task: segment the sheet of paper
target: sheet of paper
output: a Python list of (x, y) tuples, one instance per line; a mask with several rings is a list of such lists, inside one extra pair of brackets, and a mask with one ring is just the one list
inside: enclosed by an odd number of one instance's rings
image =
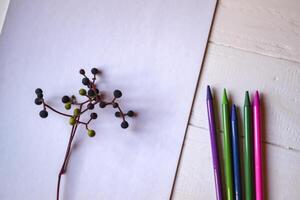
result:
[(129, 120), (130, 126), (126, 131), (120, 128), (120, 119), (114, 118), (114, 108), (95, 109), (100, 116), (90, 126), (97, 131), (95, 138), (88, 137), (84, 127), (80, 127), (77, 133), (66, 175), (62, 177), (61, 199), (80, 200), (86, 199), (129, 200), (169, 200), (173, 184), (194, 95), (216, 2), (215, 0), (138, 0), (71, 0), (33, 0), (29, 1), (11, 0), (0, 40), (0, 103), (1, 107), (0, 124), (0, 199), (26, 200), (55, 199), (57, 178), (64, 156), (71, 127), (68, 123), (68, 119), (50, 111), (47, 119), (41, 119), (38, 114), (42, 107), (34, 104), (35, 95), (34, 90), (38, 87), (42, 87), (47, 103), (63, 111), (62, 95), (78, 95), (78, 91), (81, 87), (81, 77), (78, 72), (83, 66), (88, 72), (91, 67), (99, 67), (103, 72), (98, 83), (99, 88), (106, 92), (107, 99), (111, 98), (113, 89), (123, 90), (123, 96), (120, 101), (125, 110), (131, 109), (139, 113), (136, 118)]

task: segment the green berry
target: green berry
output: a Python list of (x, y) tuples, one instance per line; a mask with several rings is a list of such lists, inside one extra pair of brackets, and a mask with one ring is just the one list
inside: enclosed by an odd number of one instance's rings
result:
[(67, 110), (71, 109), (71, 103), (69, 102), (65, 104), (65, 109)]
[(88, 136), (93, 137), (94, 137), (96, 133), (95, 132), (94, 130), (88, 130)]
[(76, 121), (74, 117), (72, 117), (69, 119), (69, 123), (72, 125), (75, 125)]
[(80, 115), (80, 110), (77, 108), (75, 108), (73, 112), (74, 116), (76, 117)]
[(79, 90), (79, 94), (83, 96), (86, 95), (86, 90), (82, 88), (82, 89)]

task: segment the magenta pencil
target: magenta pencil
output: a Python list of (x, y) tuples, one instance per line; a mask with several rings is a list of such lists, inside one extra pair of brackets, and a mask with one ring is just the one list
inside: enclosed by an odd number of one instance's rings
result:
[(257, 90), (254, 97), (253, 106), (253, 119), (254, 135), (253, 133), (254, 139), (254, 162), (255, 182), (255, 192), (256, 200), (262, 200), (263, 198), (263, 180), (262, 173), (262, 152), (261, 133), (261, 118), (260, 103), (260, 99), (258, 91)]

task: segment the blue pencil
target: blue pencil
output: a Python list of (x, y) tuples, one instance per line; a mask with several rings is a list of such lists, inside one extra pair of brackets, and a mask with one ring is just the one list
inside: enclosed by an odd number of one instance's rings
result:
[(242, 199), (241, 186), (240, 167), (239, 145), (238, 128), (236, 109), (235, 105), (232, 105), (231, 114), (231, 124), (232, 144), (233, 164), (234, 184), (234, 191), (235, 195), (234, 195), (236, 200), (240, 200)]

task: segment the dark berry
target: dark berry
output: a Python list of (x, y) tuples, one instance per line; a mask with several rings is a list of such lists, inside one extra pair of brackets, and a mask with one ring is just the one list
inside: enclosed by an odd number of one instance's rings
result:
[(115, 90), (114, 93), (113, 93), (115, 98), (120, 98), (122, 96), (122, 92), (119, 90)]
[(63, 96), (62, 98), (62, 102), (65, 103), (67, 103), (71, 101), (70, 97), (68, 96)]
[(95, 75), (99, 73), (99, 70), (96, 68), (92, 68), (91, 71), (91, 73)]
[(43, 94), (42, 93), (38, 93), (37, 96), (39, 98), (43, 98)]
[(97, 113), (94, 113), (94, 112), (90, 114), (91, 119), (97, 119)]
[(97, 89), (96, 88), (96, 92), (98, 95), (100, 91)]
[(132, 117), (134, 116), (134, 112), (131, 110), (127, 112), (127, 116)]
[(42, 112), (41, 110), (39, 114), (41, 118), (46, 118), (48, 116), (48, 112), (46, 110), (42, 110)]
[(120, 117), (121, 115), (122, 114), (118, 111), (116, 112), (115, 113), (115, 117)]
[(107, 104), (104, 102), (100, 102), (99, 105), (100, 108), (105, 108)]
[(80, 69), (79, 73), (83, 75), (85, 74), (85, 70), (84, 69)]
[(82, 79), (82, 84), (85, 85), (89, 85), (90, 81), (89, 79), (85, 77), (85, 78)]
[(121, 127), (124, 129), (128, 128), (129, 125), (127, 121), (123, 121), (121, 124)]
[(35, 92), (37, 95), (43, 93), (42, 89), (41, 88), (37, 88), (35, 91)]
[(93, 89), (89, 89), (88, 92), (88, 96), (94, 96), (95, 94), (94, 90)]
[(42, 100), (41, 98), (36, 98), (35, 101), (36, 106), (37, 105), (41, 105), (43, 101)]
[(91, 110), (94, 109), (94, 104), (90, 103), (87, 105), (87, 108)]
[(118, 103), (113, 103), (113, 108), (117, 108), (118, 107)]

